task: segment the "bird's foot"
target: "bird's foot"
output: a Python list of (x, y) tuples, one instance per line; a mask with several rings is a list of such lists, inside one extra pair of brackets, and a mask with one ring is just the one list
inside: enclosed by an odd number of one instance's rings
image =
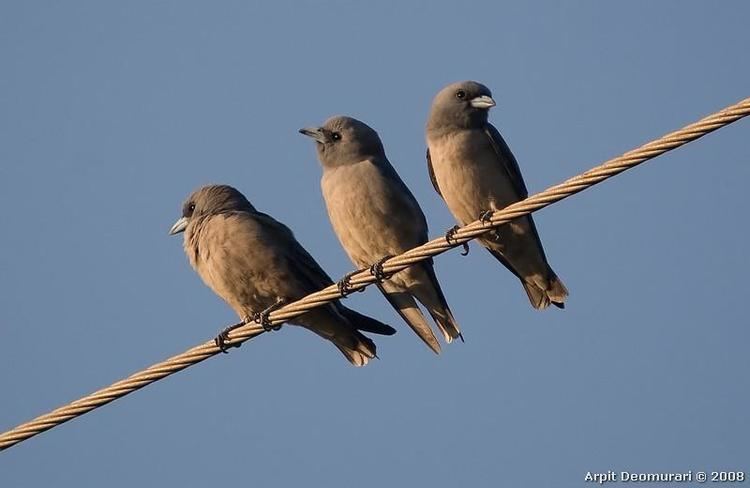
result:
[[(337, 287), (340, 294), (344, 296), (352, 292), (351, 283), (351, 279), (353, 275), (357, 274), (360, 270), (356, 270), (346, 274), (341, 280), (337, 282)], [(355, 291), (363, 292), (365, 288), (361, 288)]]
[(220, 332), (214, 340), (214, 342), (221, 352), (227, 354), (229, 347), (240, 347), (242, 344), (228, 345), (226, 344), (230, 332), (246, 324), (248, 322), (244, 319), (243, 322), (238, 323), (225, 328)]
[[(460, 228), (458, 225), (454, 225), (452, 228), (447, 231), (445, 235), (445, 239), (448, 244), (452, 244), (456, 242), (454, 237), (456, 233)], [(464, 256), (468, 255), (469, 251), (469, 246), (467, 242), (462, 243), (463, 250), (461, 251), (461, 255)]]
[(480, 221), (484, 224), (491, 223), (492, 216), (494, 212), (494, 210), (490, 209), (484, 211), (480, 213), (479, 218)]
[(269, 319), (270, 313), (284, 305), (287, 301), (281, 298), (277, 298), (276, 302), (266, 308), (260, 312), (255, 312), (252, 316), (252, 320), (257, 323), (261, 325), (266, 332), (277, 331), (281, 329), (281, 324), (273, 326)]
[(383, 269), (383, 265), (385, 261), (393, 257), (392, 255), (385, 255), (370, 267), (370, 272), (379, 282), (384, 280), (390, 278), (391, 274), (384, 273)]
[(448, 244), (452, 244), (455, 239), (455, 236), (456, 232), (461, 228), (457, 225), (455, 225), (449, 229), (445, 234), (445, 239)]

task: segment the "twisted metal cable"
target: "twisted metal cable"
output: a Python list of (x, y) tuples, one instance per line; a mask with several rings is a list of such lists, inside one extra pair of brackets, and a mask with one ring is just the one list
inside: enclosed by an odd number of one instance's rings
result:
[[(445, 237), (435, 239), (383, 262), (382, 270), (386, 275), (398, 272), (414, 264), (447, 251), (480, 236), (493, 228), (540, 209), (566, 198), (664, 153), (701, 137), (750, 114), (750, 97), (699, 121), (628, 152), (603, 164), (493, 213), (482, 221), (478, 220), (458, 229), (448, 243)], [(210, 341), (197, 346), (66, 405), (18, 426), (0, 435), (0, 451), (7, 448), (168, 376), (200, 362), (221, 352), (214, 342)], [(271, 325), (279, 325), (314, 308), (364, 288), (378, 280), (369, 269), (364, 269), (352, 275), (346, 290), (340, 290), (335, 284), (282, 307), (270, 314), (269, 318)], [(227, 345), (238, 345), (263, 333), (265, 329), (260, 325), (251, 322), (231, 332)]]

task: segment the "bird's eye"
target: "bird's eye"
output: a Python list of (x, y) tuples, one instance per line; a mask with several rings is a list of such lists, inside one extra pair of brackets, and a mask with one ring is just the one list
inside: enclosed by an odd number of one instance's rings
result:
[(459, 99), (464, 99), (466, 96), (466, 92), (463, 90), (458, 90), (456, 93), (456, 97)]
[(188, 207), (188, 209), (191, 215), (194, 212), (195, 208), (196, 207), (194, 203), (191, 203)]
[(333, 132), (331, 136), (332, 140), (337, 141), (339, 141), (341, 138), (341, 134), (338, 132)]

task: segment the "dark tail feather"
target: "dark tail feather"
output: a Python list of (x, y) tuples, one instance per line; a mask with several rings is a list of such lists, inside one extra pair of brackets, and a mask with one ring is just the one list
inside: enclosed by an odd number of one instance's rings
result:
[(439, 354), (441, 350), (440, 345), (431, 328), (412, 296), (408, 293), (401, 290), (392, 283), (387, 280), (382, 283), (378, 284), (378, 287), (390, 304), (402, 318), (433, 352)]
[(345, 344), (336, 339), (331, 340), (334, 344), (342, 353), (354, 366), (359, 367), (366, 365), (370, 359), (377, 357), (376, 352), (376, 347), (374, 342), (359, 332), (354, 331), (355, 336), (352, 338), (355, 344)]
[(427, 309), (435, 322), (438, 326), (443, 334), (446, 342), (451, 343), (453, 339), (461, 338), (462, 342), (464, 340), (459, 327), (450, 309), (436, 276), (433, 266), (429, 263), (425, 263), (422, 267), (426, 274), (432, 289), (427, 291), (427, 293), (420, 293), (417, 298)]
[(382, 335), (392, 335), (396, 333), (396, 330), (390, 326), (370, 317), (359, 313), (342, 305), (340, 311), (352, 325), (354, 327), (359, 330)]
[(373, 341), (357, 329), (388, 335), (395, 333), (394, 329), (382, 323), (358, 313), (345, 307), (338, 301), (323, 307), (316, 308), (295, 319), (296, 324), (303, 326), (323, 338), (333, 343), (354, 366), (364, 366), (371, 359), (376, 357), (376, 347)]
[(547, 290), (547, 294), (552, 304), (561, 309), (565, 309), (565, 300), (568, 296), (569, 292), (563, 283), (551, 269), (549, 269), (549, 285)]
[(527, 282), (522, 280), (522, 284), (528, 296), (530, 302), (532, 306), (536, 309), (543, 309), (548, 307), (551, 303), (547, 295), (544, 290), (534, 283)]
[(568, 295), (568, 291), (561, 281), (550, 268), (548, 272), (549, 279), (545, 283), (540, 283), (546, 286), (544, 289), (539, 283), (526, 281), (522, 279), (522, 284), (528, 296), (532, 306), (537, 309), (542, 309), (546, 308), (551, 304), (561, 309), (565, 308), (564, 302)]
[(538, 282), (527, 281), (524, 277), (520, 275), (505, 257), (500, 253), (488, 247), (488, 251), (509, 270), (520, 279), (532, 306), (536, 309), (542, 309), (546, 308), (551, 304), (561, 309), (565, 308), (564, 302), (568, 295), (568, 290), (557, 276), (553, 270), (547, 265), (547, 272), (548, 278), (546, 282)]

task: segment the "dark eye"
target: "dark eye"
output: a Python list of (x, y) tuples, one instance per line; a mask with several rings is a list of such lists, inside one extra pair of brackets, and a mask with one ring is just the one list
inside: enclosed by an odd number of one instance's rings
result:
[(186, 216), (190, 216), (194, 213), (195, 207), (196, 207), (194, 203), (190, 203), (187, 207), (186, 212)]
[(341, 134), (338, 132), (333, 132), (331, 136), (332, 140), (337, 141), (339, 141), (341, 138)]
[(463, 90), (458, 90), (456, 93), (456, 97), (459, 99), (464, 99), (466, 96), (466, 92)]

